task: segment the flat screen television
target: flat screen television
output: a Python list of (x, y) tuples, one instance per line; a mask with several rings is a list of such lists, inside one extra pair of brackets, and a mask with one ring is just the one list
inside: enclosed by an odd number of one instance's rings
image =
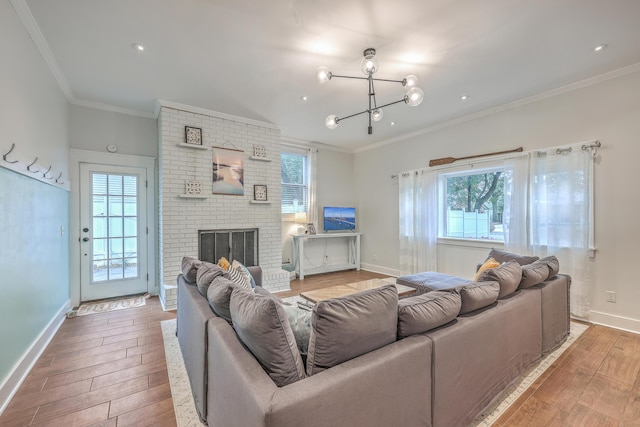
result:
[(324, 217), (324, 232), (347, 231), (355, 231), (356, 227), (356, 222), (355, 207), (324, 207), (323, 217)]

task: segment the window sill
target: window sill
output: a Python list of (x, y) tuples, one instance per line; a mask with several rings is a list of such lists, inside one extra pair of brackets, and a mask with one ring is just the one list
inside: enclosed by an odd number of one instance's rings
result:
[(436, 241), (440, 245), (470, 247), (487, 248), (496, 247), (503, 248), (504, 246), (504, 241), (490, 240), (464, 239), (460, 238), (441, 237)]

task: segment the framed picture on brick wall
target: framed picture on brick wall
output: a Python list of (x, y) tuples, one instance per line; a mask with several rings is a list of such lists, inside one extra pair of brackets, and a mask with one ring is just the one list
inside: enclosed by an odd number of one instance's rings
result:
[(244, 195), (244, 172), (243, 159), (244, 151), (240, 150), (218, 147), (212, 147), (213, 153), (212, 163), (213, 169), (213, 175), (212, 194), (238, 195)]
[(198, 145), (202, 145), (202, 130), (203, 129), (189, 126), (185, 126), (185, 143), (189, 144)]

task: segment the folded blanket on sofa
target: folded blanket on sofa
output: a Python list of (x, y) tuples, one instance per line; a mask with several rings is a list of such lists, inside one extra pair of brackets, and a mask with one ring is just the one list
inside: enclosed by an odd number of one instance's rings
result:
[(420, 294), (436, 290), (441, 290), (453, 288), (457, 286), (473, 283), (472, 281), (459, 277), (436, 272), (425, 272), (415, 274), (402, 276), (397, 279), (396, 283), (416, 288)]

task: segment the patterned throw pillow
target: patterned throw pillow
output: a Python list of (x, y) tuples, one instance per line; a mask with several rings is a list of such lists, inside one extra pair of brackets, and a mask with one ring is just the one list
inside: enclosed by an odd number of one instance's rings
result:
[(255, 280), (249, 271), (243, 264), (236, 260), (234, 260), (231, 265), (231, 268), (234, 268), (241, 272), (251, 284), (251, 288), (255, 288), (256, 286)]
[(250, 290), (252, 289), (250, 281), (237, 269), (235, 268), (230, 268), (226, 271), (229, 275), (230, 280), (243, 288), (249, 289)]
[(217, 265), (223, 269), (226, 270), (228, 270), (230, 265), (229, 261), (224, 257), (221, 257), (218, 262)]

